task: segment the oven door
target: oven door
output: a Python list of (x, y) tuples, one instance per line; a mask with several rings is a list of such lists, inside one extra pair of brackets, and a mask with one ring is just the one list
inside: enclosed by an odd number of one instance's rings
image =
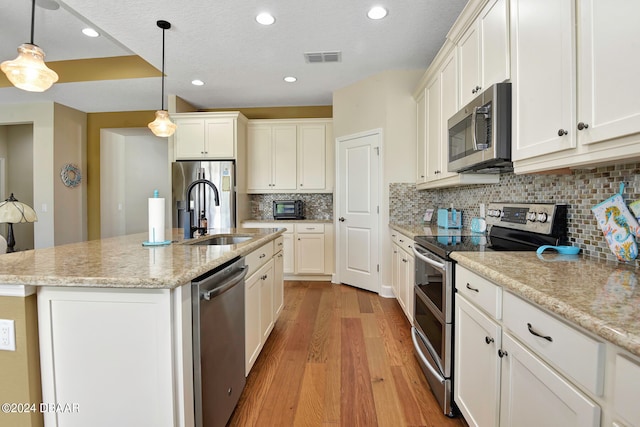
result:
[(415, 285), (417, 289), (425, 295), (426, 301), (438, 315), (443, 318), (444, 323), (452, 323), (453, 317), (453, 293), (452, 268), (452, 263), (437, 256), (428, 250), (418, 245), (414, 245), (413, 249), (415, 257)]

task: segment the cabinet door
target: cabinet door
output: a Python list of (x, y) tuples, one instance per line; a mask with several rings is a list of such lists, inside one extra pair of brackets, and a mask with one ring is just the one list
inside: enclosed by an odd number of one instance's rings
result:
[(443, 141), (441, 139), (441, 96), (439, 75), (437, 78), (431, 81), (426, 88), (427, 108), (427, 181), (432, 181), (440, 179), (442, 170), (441, 165), (441, 149)]
[(261, 346), (260, 309), (260, 300), (261, 272), (257, 271), (245, 281), (245, 374), (248, 375), (259, 353)]
[(280, 314), (283, 308), (284, 303), (283, 299), (284, 295), (284, 281), (283, 276), (284, 256), (282, 250), (275, 255), (274, 260), (274, 270), (273, 277), (274, 275), (273, 292), (273, 311), (274, 315), (273, 319), (274, 324)]
[(519, 160), (576, 147), (575, 108), (575, 49), (574, 19), (575, 7), (574, 2), (551, 0), (512, 0), (510, 6), (511, 18), (512, 126), (513, 131), (512, 156), (513, 160)]
[(298, 125), (298, 143), (297, 147), (298, 167), (298, 190), (326, 190), (326, 150), (325, 125), (315, 125)]
[(501, 409), (500, 422), (502, 426), (535, 427), (543, 426), (548, 427), (596, 427), (600, 425), (600, 407), (589, 399), (537, 357), (516, 341), (508, 334), (503, 334), (502, 350), (507, 353), (502, 358)]
[(481, 88), (480, 67), (480, 45), (478, 28), (475, 23), (466, 32), (458, 43), (458, 47), (460, 66), (460, 105), (464, 106), (473, 99)]
[(397, 299), (404, 312), (406, 313), (408, 309), (407, 304), (407, 281), (409, 280), (408, 276), (408, 267), (407, 265), (408, 261), (407, 256), (405, 251), (399, 248), (398, 249), (397, 259), (398, 267), (398, 295)]
[(271, 189), (278, 190), (296, 190), (297, 186), (297, 129), (296, 125), (274, 125), (272, 132), (272, 140), (273, 152), (271, 157), (273, 166), (273, 180)]
[(295, 273), (295, 261), (294, 238), (293, 234), (283, 234), (283, 244), (284, 242), (283, 251), (284, 252), (283, 259), (283, 267), (284, 273), (291, 274)]
[(440, 162), (440, 179), (456, 175), (456, 172), (449, 172), (448, 169), (448, 137), (448, 119), (458, 111), (458, 70), (457, 57), (453, 50), (447, 59), (444, 63), (440, 73), (441, 101), (441, 123), (440, 130), (441, 132), (439, 152)]
[(492, 84), (505, 81), (510, 77), (509, 32), (509, 13), (507, 0), (491, 0), (483, 10), (478, 21), (478, 28), (480, 33), (481, 49), (482, 88), (487, 90)]
[(392, 288), (395, 296), (399, 301), (399, 282), (398, 277), (399, 279), (400, 257), (399, 252), (400, 250), (396, 244), (391, 244), (391, 282)]
[(274, 264), (272, 259), (259, 271), (260, 279), (260, 321), (261, 347), (265, 342), (273, 328), (274, 316), (274, 301), (273, 297), (274, 277)]
[(325, 239), (324, 234), (298, 234), (296, 242), (296, 255), (295, 259), (296, 267), (296, 273), (301, 274), (324, 274), (325, 256), (324, 258), (325, 248)]
[(638, 55), (638, 40), (640, 40), (640, 27), (637, 20), (640, 15), (640, 2), (634, 1), (616, 2), (615, 7), (605, 2), (590, 0), (581, 0), (579, 4), (578, 38), (579, 42), (579, 101), (577, 121), (587, 124), (588, 128), (578, 131), (580, 144), (588, 144), (640, 132), (640, 85), (635, 83), (640, 73), (640, 55)]
[(499, 418), (500, 380), (500, 359), (497, 352), (501, 345), (501, 329), (498, 324), (471, 304), (461, 296), (456, 295), (456, 310), (455, 314), (456, 322), (455, 347), (455, 400), (467, 423), (471, 426), (497, 426)]
[(256, 190), (270, 190), (273, 188), (272, 165), (272, 130), (270, 126), (253, 126), (248, 128), (247, 147), (247, 185), (249, 191)]
[(176, 157), (177, 160), (186, 159), (199, 159), (205, 156), (205, 130), (204, 119), (197, 119), (176, 119), (177, 128), (174, 136)]
[(231, 159), (235, 158), (235, 120), (231, 118), (219, 118), (215, 119), (205, 119), (205, 157), (215, 159)]
[(416, 102), (417, 122), (417, 158), (416, 179), (416, 183), (418, 184), (426, 182), (426, 165), (427, 133), (427, 106), (426, 104), (427, 100), (425, 90), (422, 91)]
[(405, 284), (406, 290), (405, 309), (405, 313), (410, 323), (413, 324), (414, 303), (415, 295), (414, 287), (415, 281), (415, 259), (413, 255), (406, 255), (407, 262), (405, 263), (406, 273), (406, 280)]

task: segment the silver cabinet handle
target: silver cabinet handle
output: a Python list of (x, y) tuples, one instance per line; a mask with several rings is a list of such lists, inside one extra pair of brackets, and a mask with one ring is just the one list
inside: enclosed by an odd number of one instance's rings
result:
[(553, 341), (552, 337), (543, 335), (534, 330), (531, 324), (532, 323), (527, 323), (528, 331), (533, 335), (544, 339), (550, 342), (554, 342)]

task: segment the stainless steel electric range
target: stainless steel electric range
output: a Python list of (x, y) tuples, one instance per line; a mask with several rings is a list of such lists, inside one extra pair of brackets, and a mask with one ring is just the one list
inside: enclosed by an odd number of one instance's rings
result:
[(431, 388), (446, 415), (454, 417), (457, 413), (453, 399), (453, 348), (455, 328), (454, 309), (454, 293), (455, 263), (449, 256), (452, 251), (535, 251), (539, 246), (566, 244), (567, 236), (567, 205), (511, 203), (492, 203), (488, 206), (486, 222), (489, 230), (487, 234), (461, 230), (439, 230), (431, 235), (415, 236), (415, 272), (414, 325), (412, 329), (412, 337), (416, 356)]

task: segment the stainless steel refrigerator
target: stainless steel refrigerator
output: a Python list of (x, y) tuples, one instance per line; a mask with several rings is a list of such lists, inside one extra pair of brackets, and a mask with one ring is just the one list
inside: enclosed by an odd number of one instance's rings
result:
[[(191, 224), (196, 227), (201, 226), (202, 219), (206, 218), (206, 229), (236, 227), (235, 166), (233, 161), (177, 161), (172, 164), (172, 223), (174, 228), (185, 228), (185, 222), (191, 217)], [(218, 192), (219, 206), (215, 205), (215, 190)], [(186, 192), (190, 191), (189, 200)], [(208, 181), (213, 185), (203, 181)]]

